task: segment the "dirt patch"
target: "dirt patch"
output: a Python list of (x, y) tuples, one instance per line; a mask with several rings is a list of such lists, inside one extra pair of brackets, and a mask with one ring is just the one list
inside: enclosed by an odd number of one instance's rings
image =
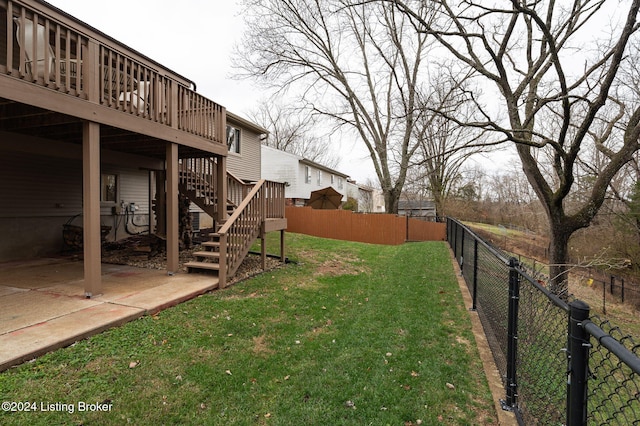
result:
[(369, 268), (363, 263), (364, 261), (356, 257), (343, 255), (336, 255), (332, 258), (324, 261), (318, 265), (315, 274), (317, 276), (329, 276), (352, 275), (357, 275), (368, 272)]
[(467, 346), (470, 345), (470, 342), (466, 339), (460, 336), (456, 336), (456, 342), (459, 344)]
[(267, 355), (272, 354), (275, 352), (269, 348), (266, 342), (266, 335), (262, 335), (253, 338), (254, 345), (252, 350), (254, 354), (259, 355)]

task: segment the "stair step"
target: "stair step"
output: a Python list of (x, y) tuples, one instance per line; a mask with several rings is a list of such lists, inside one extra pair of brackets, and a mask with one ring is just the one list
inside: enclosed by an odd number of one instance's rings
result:
[(195, 257), (199, 257), (213, 259), (219, 259), (220, 255), (220, 253), (219, 252), (207, 251), (198, 251), (193, 253), (194, 258)]
[(193, 261), (192, 261), (185, 263), (184, 267), (187, 267), (189, 271), (192, 269), (197, 269), (214, 270), (216, 271), (220, 269), (220, 264), (216, 263), (212, 263)]
[[(204, 247), (207, 247), (215, 250), (219, 250), (220, 246), (220, 242), (216, 241), (207, 241), (200, 244)], [(243, 245), (241, 244), (228, 244), (227, 247), (234, 248), (240, 247)]]
[(205, 247), (218, 248), (220, 247), (220, 242), (218, 241), (205, 241), (207, 242), (203, 242), (201, 245)]

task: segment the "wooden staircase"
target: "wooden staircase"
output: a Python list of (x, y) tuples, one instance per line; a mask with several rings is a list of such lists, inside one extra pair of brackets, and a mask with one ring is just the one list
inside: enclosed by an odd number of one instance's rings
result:
[[(210, 234), (210, 240), (202, 244), (204, 250), (193, 253), (195, 260), (185, 264), (189, 272), (204, 271), (217, 273), (220, 287), (225, 287), (227, 277), (233, 276), (248, 253), (253, 243), (259, 238), (264, 239), (265, 233), (272, 230), (283, 230), (287, 227), (284, 217), (284, 184), (261, 180), (254, 185), (245, 183), (231, 174), (227, 172), (227, 185), (226, 220), (216, 223), (217, 232)], [(215, 164), (200, 164), (202, 159), (198, 159), (189, 167), (181, 167), (180, 172), (180, 191), (210, 216), (217, 218), (217, 197), (215, 193), (214, 170)], [(265, 254), (264, 243), (262, 247), (263, 267)], [(281, 252), (284, 247), (281, 242)]]
[(203, 251), (198, 251), (193, 253), (193, 255), (196, 260), (188, 262), (186, 265), (190, 272), (197, 270), (219, 271), (220, 267), (220, 238), (219, 234), (215, 233), (210, 235), (211, 240), (200, 244), (206, 249)]
[[(179, 191), (211, 217), (215, 219), (217, 215), (218, 202), (217, 198), (215, 181), (217, 165), (213, 159), (209, 158), (200, 158), (181, 160), (179, 171)], [(227, 187), (232, 190), (228, 192), (233, 198), (227, 197), (227, 217), (231, 215), (244, 195), (248, 191), (244, 182), (227, 171)]]

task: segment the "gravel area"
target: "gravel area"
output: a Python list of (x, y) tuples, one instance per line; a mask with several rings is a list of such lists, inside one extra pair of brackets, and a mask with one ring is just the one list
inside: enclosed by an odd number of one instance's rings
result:
[[(102, 258), (103, 263), (119, 264), (151, 269), (166, 269), (166, 255), (164, 249), (164, 241), (154, 236), (140, 235), (116, 242), (105, 243)], [(250, 253), (244, 260), (234, 276), (227, 279), (227, 286), (264, 272), (261, 267), (261, 256)], [(188, 249), (182, 249), (179, 254), (179, 272), (188, 272), (185, 263), (193, 260), (193, 252), (203, 250), (202, 246), (196, 245)], [(278, 260), (267, 256), (265, 272), (276, 269), (284, 265)]]

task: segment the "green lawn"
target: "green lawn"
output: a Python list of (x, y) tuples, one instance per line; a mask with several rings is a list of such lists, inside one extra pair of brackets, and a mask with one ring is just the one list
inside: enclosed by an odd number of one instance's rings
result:
[[(439, 242), (384, 246), (354, 243), (287, 234), (287, 254), (294, 263), (164, 311), (154, 317), (145, 317), (0, 374), (0, 401), (35, 402), (36, 412), (0, 412), (0, 424), (37, 425), (122, 425), (126, 424), (245, 425), (472, 425), (497, 423), (496, 415), (446, 245)], [(78, 411), (82, 403), (104, 403), (105, 412)]]

